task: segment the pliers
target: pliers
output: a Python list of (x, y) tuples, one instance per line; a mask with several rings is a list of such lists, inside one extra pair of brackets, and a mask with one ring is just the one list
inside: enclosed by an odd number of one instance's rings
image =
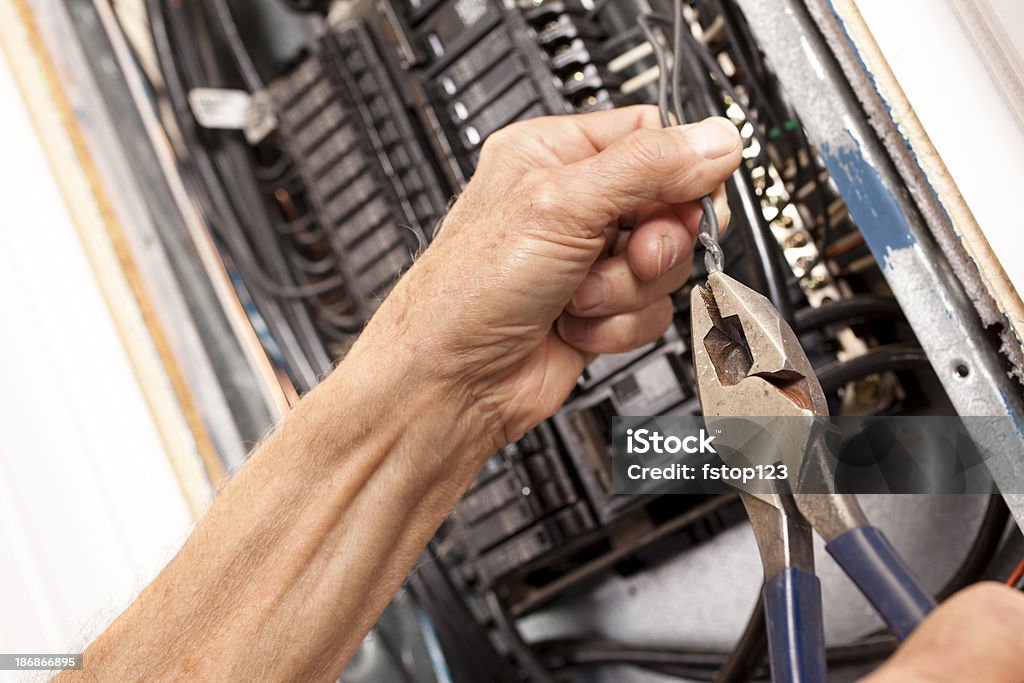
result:
[(762, 559), (765, 581), (762, 595), (765, 606), (772, 677), (775, 682), (825, 682), (827, 678), (820, 584), (814, 573), (812, 528), (825, 538), (827, 550), (873, 606), (897, 638), (904, 640), (936, 605), (933, 596), (916, 580), (881, 531), (869, 524), (855, 496), (835, 492), (828, 439), (827, 402), (814, 370), (793, 331), (765, 297), (720, 271), (709, 274), (706, 287), (695, 286), (691, 298), (694, 364), (698, 394), (708, 429), (719, 423), (727, 443), (730, 418), (769, 418), (770, 428), (756, 442), (756, 449), (718, 450), (726, 466), (783, 463), (790, 474), (786, 482), (759, 482), (741, 490)]

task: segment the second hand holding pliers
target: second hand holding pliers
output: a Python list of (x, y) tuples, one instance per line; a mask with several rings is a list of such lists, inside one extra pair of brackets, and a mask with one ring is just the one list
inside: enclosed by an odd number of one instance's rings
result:
[[(812, 528), (826, 540), (826, 549), (857, 586), (899, 640), (905, 639), (936, 605), (933, 596), (917, 581), (881, 531), (868, 522), (855, 496), (835, 492), (832, 459), (826, 439), (828, 407), (822, 387), (795, 333), (765, 297), (720, 271), (709, 274), (706, 287), (695, 286), (691, 298), (694, 363), (699, 400), (709, 429), (716, 420), (747, 417), (770, 426), (753, 445), (757, 453), (722, 450), (720, 454), (725, 465), (783, 464), (789, 478), (784, 482), (754, 482), (741, 489), (764, 566), (765, 584), (763, 588), (772, 676), (776, 682), (822, 682), (827, 680), (820, 583), (814, 573)], [(735, 462), (738, 454), (747, 462)]]

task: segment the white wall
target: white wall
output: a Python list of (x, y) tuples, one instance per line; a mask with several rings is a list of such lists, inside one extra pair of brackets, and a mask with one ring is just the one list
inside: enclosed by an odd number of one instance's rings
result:
[[(0, 131), (0, 401), (0, 653), (80, 652), (172, 555), (191, 528), (191, 516), (133, 372), (2, 52), (0, 52), (0, 100), (3, 104)], [(0, 682), (28, 677), (0, 673)]]
[[(1016, 290), (1024, 292), (1024, 259), (1020, 258), (1024, 240), (1017, 200), (1024, 171), (1024, 135), (984, 64), (946, 0), (855, 0), (860, 11), (913, 108)], [(998, 16), (1008, 21), (1021, 14), (1021, 0), (989, 0)], [(1024, 26), (1005, 26), (1006, 32), (1020, 41)]]

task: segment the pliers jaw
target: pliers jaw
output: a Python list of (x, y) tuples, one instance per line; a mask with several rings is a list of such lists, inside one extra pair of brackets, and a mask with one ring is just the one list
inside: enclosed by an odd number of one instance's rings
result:
[(814, 371), (795, 334), (768, 299), (724, 273), (709, 274), (706, 287), (696, 286), (691, 295), (692, 325), (695, 365), (697, 369), (697, 388), (705, 415), (740, 416), (828, 415), (827, 401)]

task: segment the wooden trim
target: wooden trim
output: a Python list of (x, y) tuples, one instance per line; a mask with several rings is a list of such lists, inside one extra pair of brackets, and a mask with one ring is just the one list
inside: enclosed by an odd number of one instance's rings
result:
[(210, 438), (145, 287), (121, 225), (92, 158), (70, 102), (40, 34), (28, 1), (15, 0), (11, 3), (0, 3), (0, 42), (30, 113), (35, 127), (114, 322), (190, 511), (197, 520), (227, 475)]

